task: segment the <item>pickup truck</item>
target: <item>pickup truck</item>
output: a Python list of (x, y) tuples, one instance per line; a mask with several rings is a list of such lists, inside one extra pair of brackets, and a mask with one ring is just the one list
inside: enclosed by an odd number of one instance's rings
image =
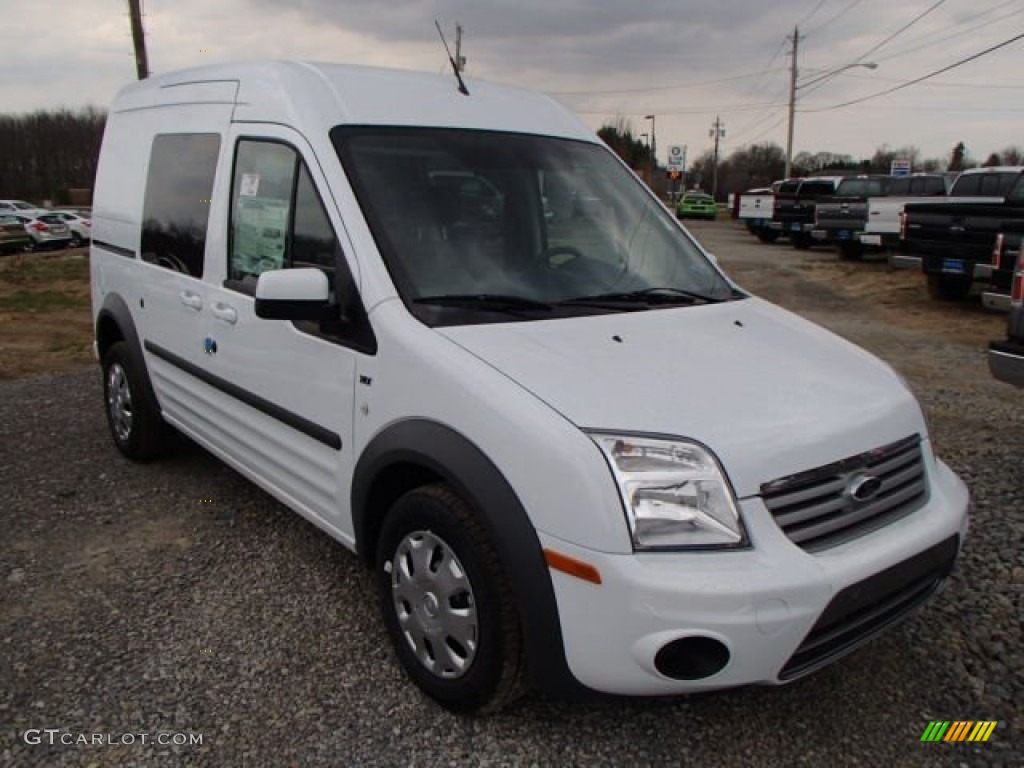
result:
[(780, 233), (769, 226), (772, 220), (774, 205), (774, 192), (783, 182), (775, 182), (771, 188), (761, 188), (749, 190), (740, 195), (738, 214), (737, 218), (741, 220), (750, 232), (763, 242), (773, 242), (778, 238)]
[[(901, 218), (905, 204), (911, 202), (926, 202), (930, 199), (947, 195), (957, 174), (945, 173), (920, 173), (909, 176), (890, 178), (885, 197), (873, 197), (868, 200), (866, 222), (859, 239), (863, 248), (881, 251), (894, 251), (900, 247)], [(913, 266), (919, 269), (919, 262), (914, 260)]]
[(863, 253), (860, 237), (868, 219), (869, 199), (887, 194), (891, 176), (868, 176), (846, 177), (840, 182), (831, 201), (818, 203), (815, 212), (815, 225), (811, 234), (816, 243), (834, 244), (841, 259), (860, 259)]
[(1024, 387), (1024, 255), (1019, 248), (1014, 274), (1012, 280), (1010, 313), (1008, 318), (1007, 337), (1005, 341), (994, 341), (990, 343), (988, 357), (990, 370), (996, 378), (1019, 387)]
[(992, 245), (998, 234), (1019, 223), (1024, 224), (1024, 167), (996, 167), (965, 171), (956, 181), (947, 200), (941, 203), (907, 203), (903, 217), (903, 249), (908, 255), (920, 257), (922, 270), (928, 279), (929, 291), (933, 297), (945, 300), (957, 300), (966, 297), (975, 282), (990, 283), (999, 270), (993, 270)]
[(831, 200), (842, 177), (812, 177), (797, 179), (787, 179), (781, 185), (775, 196), (772, 222), (769, 227), (780, 235), (789, 237), (793, 246), (799, 249), (807, 249), (813, 244), (812, 231), (814, 227), (816, 204)]

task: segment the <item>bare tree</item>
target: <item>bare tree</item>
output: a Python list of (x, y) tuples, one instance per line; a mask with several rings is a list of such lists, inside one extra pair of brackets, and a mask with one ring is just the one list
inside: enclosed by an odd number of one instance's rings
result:
[(105, 113), (92, 107), (73, 112), (68, 110), (42, 111), (18, 115), (0, 115), (0, 197), (24, 198), (36, 202), (51, 200), (58, 203), (65, 201), (71, 188), (92, 189), (105, 122)]

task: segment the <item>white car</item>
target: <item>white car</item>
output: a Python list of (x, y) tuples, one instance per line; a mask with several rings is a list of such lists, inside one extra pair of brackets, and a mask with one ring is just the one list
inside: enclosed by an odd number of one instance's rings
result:
[(35, 216), (40, 214), (49, 212), (47, 209), (38, 207), (25, 201), (19, 200), (0, 200), (0, 213), (9, 214), (14, 214), (28, 216)]
[(62, 210), (52, 212), (67, 224), (71, 234), (70, 247), (79, 247), (90, 242), (91, 238), (91, 219), (82, 215), (68, 211)]
[(72, 239), (71, 231), (68, 225), (60, 215), (50, 212), (44, 212), (37, 215), (14, 215), (24, 226), (26, 231), (31, 238), (33, 250), (42, 250), (62, 248), (68, 246)]
[[(453, 77), (324, 64), (276, 62), (212, 66), (153, 77), (123, 88), (109, 111), (96, 180), (91, 255), (93, 309), (106, 412), (114, 444), (130, 459), (151, 460), (162, 452), (169, 426), (181, 431), (359, 555), (372, 568), (382, 616), (401, 666), (422, 691), (453, 711), (493, 711), (527, 685), (552, 693), (678, 694), (749, 684), (784, 684), (833, 661), (912, 613), (945, 581), (967, 533), (968, 493), (963, 483), (935, 456), (921, 408), (892, 368), (842, 339), (741, 289), (589, 128), (556, 102), (537, 93), (470, 80), (462, 94)], [(494, 190), (502, 205), (480, 206), (480, 189)], [(582, 189), (589, 205), (573, 205)]]

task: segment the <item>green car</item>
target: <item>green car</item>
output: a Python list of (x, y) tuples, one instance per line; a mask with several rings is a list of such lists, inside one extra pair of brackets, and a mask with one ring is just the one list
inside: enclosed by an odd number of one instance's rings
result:
[(681, 219), (690, 218), (701, 218), (713, 220), (717, 217), (717, 205), (711, 196), (703, 193), (686, 193), (679, 201), (677, 208), (677, 218)]

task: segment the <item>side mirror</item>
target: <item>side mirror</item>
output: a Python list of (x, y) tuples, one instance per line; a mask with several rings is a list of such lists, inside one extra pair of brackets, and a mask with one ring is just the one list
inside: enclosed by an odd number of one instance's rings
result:
[(330, 302), (330, 285), (326, 274), (318, 268), (298, 268), (265, 271), (259, 276), (256, 287), (254, 308), (256, 316), (265, 319), (294, 320), (324, 320), (337, 313), (337, 307)]

